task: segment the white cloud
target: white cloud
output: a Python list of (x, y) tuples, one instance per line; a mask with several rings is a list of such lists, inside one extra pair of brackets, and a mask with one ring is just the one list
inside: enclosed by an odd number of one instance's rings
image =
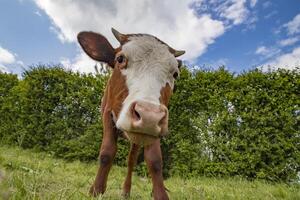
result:
[(276, 10), (274, 10), (270, 12), (263, 17), (267, 20), (268, 19), (269, 19), (274, 16), (278, 14), (278, 11)]
[(67, 69), (70, 69), (71, 67), (71, 63), (70, 59), (63, 57), (60, 59), (60, 63)]
[(84, 52), (83, 52), (79, 54), (72, 60), (65, 58), (61, 58), (61, 60), (60, 62), (64, 67), (65, 68), (69, 70), (82, 72), (83, 73), (95, 73), (95, 68), (94, 68), (97, 62), (88, 57)]
[(271, 69), (275, 69), (282, 68), (289, 69), (291, 70), (297, 68), (295, 67), (300, 67), (300, 47), (296, 47), (292, 52), (284, 54), (267, 63), (263, 65), (263, 70), (265, 70), (271, 67)]
[(225, 2), (222, 7), (223, 7), (220, 16), (230, 20), (232, 21), (234, 25), (240, 24), (245, 21), (249, 13), (249, 12), (245, 5), (246, 1), (247, 0), (231, 0)]
[(0, 63), (6, 64), (10, 64), (16, 61), (14, 54), (9, 51), (10, 50), (5, 49), (0, 46)]
[(280, 53), (281, 51), (281, 50), (274, 47), (273, 47), (260, 46), (256, 49), (255, 54), (264, 56), (265, 58), (269, 58), (274, 56)]
[(265, 46), (261, 46), (257, 48), (255, 53), (258, 54), (262, 54), (263, 55), (267, 53), (268, 51), (266, 47)]
[(292, 35), (293, 34), (300, 33), (300, 14), (297, 15), (289, 22), (283, 25), (283, 27), (286, 27), (288, 32), (288, 34)]
[[(16, 72), (15, 70), (19, 67), (23, 67), (24, 65), (25, 64), (21, 61), (16, 59), (17, 56), (18, 55), (0, 46), (0, 71), (5, 72)], [(13, 67), (12, 69), (12, 65), (14, 65)]]
[(16, 60), (14, 54), (9, 51), (10, 50), (5, 49), (0, 46), (0, 71), (3, 72), (9, 72), (8, 68), (5, 65), (14, 63)]
[(241, 31), (245, 32), (243, 31), (254, 30), (256, 27), (256, 22), (258, 21), (258, 17), (256, 15), (252, 15), (252, 16), (247, 18), (246, 22), (244, 24), (247, 26)]
[(8, 73), (9, 72), (7, 68), (8, 67), (6, 67), (0, 63), (0, 72), (3, 72)]
[[(74, 0), (57, 1), (51, 0), (34, 0), (40, 9), (46, 13), (52, 21), (51, 31), (55, 32), (62, 42), (77, 42), (76, 37), (77, 33), (84, 30), (89, 30), (98, 32), (106, 36), (111, 43), (115, 46), (119, 45), (110, 30), (111, 26), (124, 33), (148, 33), (156, 36), (167, 43), (172, 47), (179, 50), (186, 50), (186, 54), (182, 58), (192, 61), (196, 58), (204, 53), (209, 45), (214, 43), (215, 39), (223, 34), (226, 31), (224, 18), (234, 25), (242, 23), (247, 17), (248, 11), (245, 4), (246, 0), (228, 0), (229, 3), (224, 6), (222, 12), (223, 20), (214, 19), (208, 14), (197, 15), (191, 6), (192, 0), (187, 1), (177, 0), (168, 0), (164, 1), (156, 0), (151, 1), (145, 0), (136, 1), (134, 0), (129, 0), (125, 2), (122, 0), (108, 0), (104, 1), (92, 0), (88, 1)], [(82, 51), (75, 59), (69, 62), (73, 65), (74, 63), (81, 64), (85, 66), (90, 65), (89, 68), (94, 68), (94, 63), (87, 57), (83, 57)], [(78, 67), (79, 70), (83, 70), (83, 67)], [(198, 1), (203, 2), (204, 0)]]
[[(245, 22), (249, 15), (245, 0), (227, 0), (221, 1), (209, 0), (189, 0), (185, 1), (179, 0), (167, 0), (163, 1), (157, 0), (141, 0), (137, 1), (133, 0), (108, 0), (104, 1), (92, 0), (87, 1), (75, 0), (66, 0), (62, 1), (56, 0), (34, 0), (38, 7), (46, 13), (52, 21), (52, 25), (49, 30), (54, 32), (62, 42), (77, 42), (76, 37), (79, 31), (88, 30), (98, 32), (107, 37), (114, 47), (119, 45), (110, 30), (111, 26), (124, 33), (148, 33), (156, 36), (167, 43), (172, 47), (179, 50), (186, 50), (186, 54), (182, 58), (187, 60), (192, 63), (198, 57), (202, 55), (210, 44), (214, 43), (215, 39), (220, 36), (231, 27)], [(73, 60), (61, 59), (63, 66), (84, 72), (93, 72), (95, 63), (81, 51)], [(213, 8), (218, 17), (213, 18), (211, 13), (203, 11), (196, 12), (199, 6), (208, 10)], [(258, 2), (252, 0), (251, 5), (255, 5)]]
[[(222, 21), (213, 20), (207, 15), (197, 17), (189, 6), (189, 1), (179, 1), (175, 2), (171, 0), (167, 1), (129, 1), (125, 2), (120, 0), (116, 1), (88, 1), (72, 0), (61, 1), (39, 0), (35, 0), (38, 6), (46, 12), (52, 20), (58, 35), (61, 40), (66, 42), (75, 42), (77, 33), (83, 30), (91, 30), (99, 32), (106, 36), (113, 45), (118, 45), (109, 28), (114, 27), (120, 31), (126, 33), (146, 32), (157, 36), (174, 48), (188, 50), (184, 58), (191, 59), (195, 58), (203, 53), (208, 45), (214, 42), (214, 39), (224, 33), (224, 27)], [(166, 12), (167, 9), (171, 12)]]
[(256, 5), (258, 0), (250, 0), (250, 7), (252, 7), (252, 8), (256, 6), (254, 5)]
[(279, 41), (279, 45), (283, 47), (285, 46), (289, 46), (294, 44), (300, 40), (300, 37), (293, 37), (289, 38)]
[[(70, 70), (77, 72), (86, 73), (93, 73), (91, 74), (97, 73), (101, 73), (102, 71), (100, 70), (104, 70), (105, 71), (110, 68), (107, 64), (98, 62), (93, 60), (87, 56), (84, 52), (79, 53), (74, 59), (62, 58), (61, 57), (60, 62), (65, 69)], [(96, 66), (97, 70), (95, 68)]]
[[(247, 0), (200, 0), (198, 1), (193, 1), (192, 5), (195, 10), (196, 10), (198, 15), (202, 15), (203, 13), (211, 15), (220, 20), (223, 21), (226, 26), (226, 28), (231, 28), (233, 24), (234, 25), (237, 25), (243, 23), (247, 20), (250, 15), (250, 13), (247, 7)], [(255, 6), (254, 4), (256, 4), (258, 0), (250, 0), (250, 7)]]

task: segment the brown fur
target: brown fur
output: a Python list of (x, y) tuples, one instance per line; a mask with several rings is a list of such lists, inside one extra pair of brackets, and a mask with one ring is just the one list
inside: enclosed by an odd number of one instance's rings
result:
[(172, 94), (172, 89), (168, 83), (167, 82), (166, 86), (161, 89), (160, 94), (161, 94), (160, 99), (160, 103), (166, 106), (168, 106), (170, 98)]
[(118, 67), (115, 67), (106, 87), (105, 93), (104, 95), (105, 99), (103, 99), (104, 104), (103, 106), (107, 109), (111, 111), (113, 111), (117, 118), (118, 118), (119, 115), (122, 107), (122, 104), (125, 99), (128, 95), (128, 89), (126, 85), (126, 77), (123, 75)]

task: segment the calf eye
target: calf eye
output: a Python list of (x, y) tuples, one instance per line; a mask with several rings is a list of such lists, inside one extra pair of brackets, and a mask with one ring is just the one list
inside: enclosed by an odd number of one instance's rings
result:
[(178, 64), (178, 68), (181, 68), (182, 64), (182, 60), (177, 59)]
[(117, 62), (119, 63), (123, 63), (124, 59), (124, 57), (125, 56), (121, 55), (117, 57)]
[(177, 79), (178, 76), (178, 72), (175, 72), (173, 75), (174, 79)]

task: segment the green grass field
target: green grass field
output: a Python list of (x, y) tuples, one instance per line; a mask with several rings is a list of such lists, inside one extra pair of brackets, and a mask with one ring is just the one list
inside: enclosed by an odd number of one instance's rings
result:
[[(9, 147), (0, 147), (0, 199), (77, 199), (94, 199), (88, 196), (87, 191), (93, 180), (97, 167), (97, 163), (86, 164), (78, 161), (74, 162), (67, 162), (63, 160), (56, 159), (45, 153), (37, 153), (33, 151)], [(255, 200), (262, 199), (300, 199), (300, 185), (272, 184), (261, 181), (247, 181), (243, 179), (232, 178), (228, 179), (214, 178), (194, 178), (186, 180), (177, 177), (173, 177), (166, 180), (165, 184), (169, 191), (170, 199), (179, 199), (177, 200), (192, 199), (251, 199)], [(97, 199), (121, 199), (121, 188), (126, 172), (126, 168), (113, 166), (110, 174), (106, 193)], [(151, 199), (151, 181), (146, 177), (133, 176), (133, 184), (130, 199)]]

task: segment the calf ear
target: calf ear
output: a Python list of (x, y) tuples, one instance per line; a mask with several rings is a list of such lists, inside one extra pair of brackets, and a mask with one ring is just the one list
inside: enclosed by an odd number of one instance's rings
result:
[(80, 32), (77, 37), (78, 41), (83, 49), (92, 59), (106, 63), (112, 67), (114, 67), (114, 65), (115, 49), (114, 49), (106, 38), (100, 34), (92, 32)]

